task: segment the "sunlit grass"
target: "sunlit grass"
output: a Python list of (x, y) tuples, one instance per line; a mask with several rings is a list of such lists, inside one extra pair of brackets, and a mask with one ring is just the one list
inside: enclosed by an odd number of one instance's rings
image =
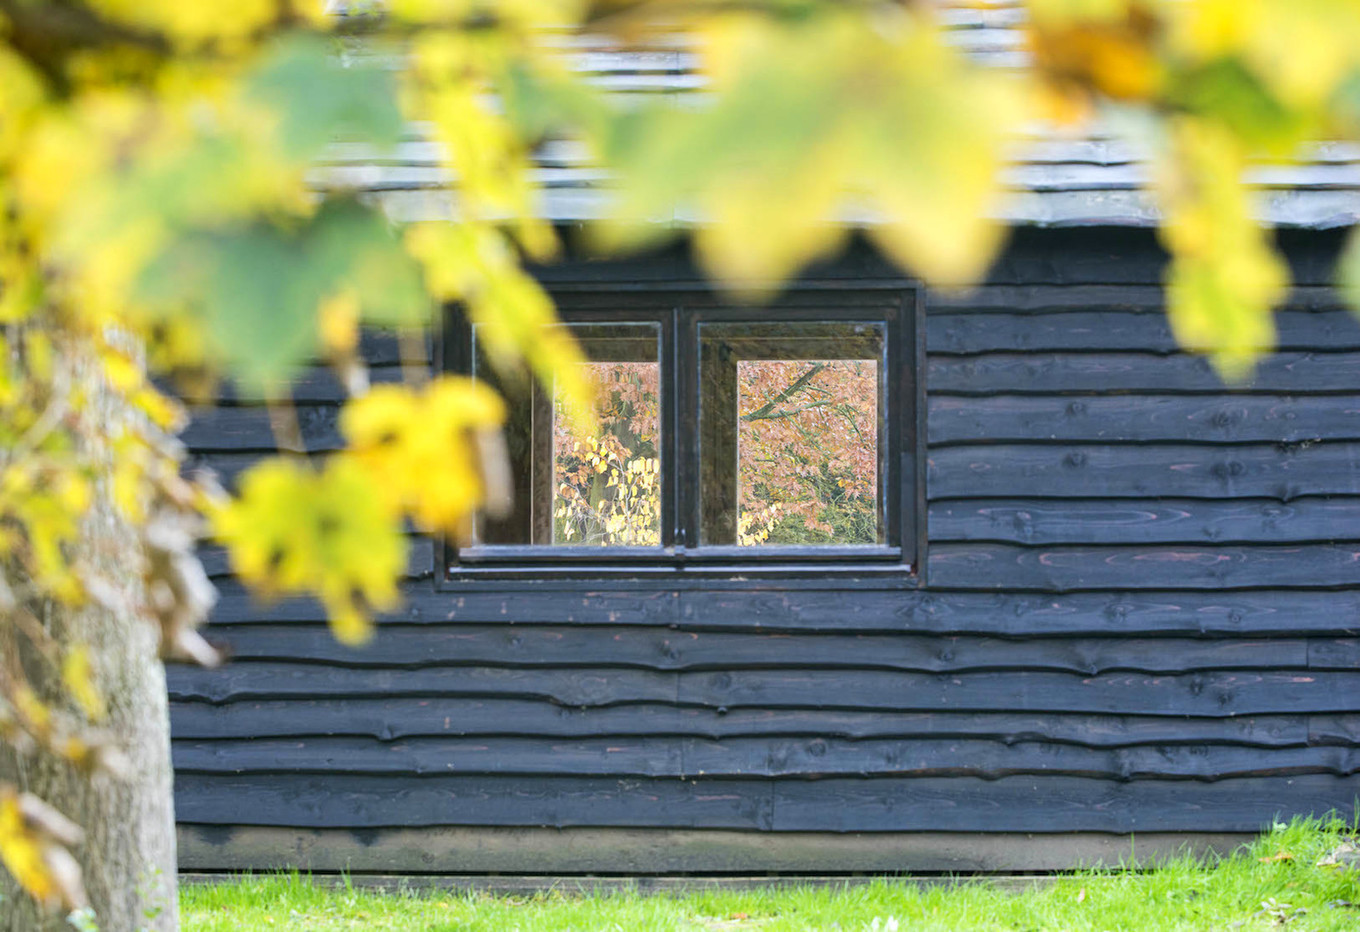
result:
[(1223, 930), (1360, 930), (1360, 870), (1317, 866), (1319, 860), (1357, 833), (1352, 825), (1301, 820), (1279, 827), (1226, 859), (1172, 859), (1145, 870), (1094, 870), (1069, 873), (1015, 894), (980, 881), (942, 887), (885, 879), (857, 885), (772, 887), (745, 891), (698, 891), (686, 894), (586, 893), (564, 890), (525, 897), (421, 890), (374, 892), (352, 885), (318, 885), (300, 875), (247, 876), (230, 883), (184, 886), (180, 896), (185, 929), (191, 932), (270, 929), (343, 930), (567, 930), (589, 932), (648, 930), (900, 930)]

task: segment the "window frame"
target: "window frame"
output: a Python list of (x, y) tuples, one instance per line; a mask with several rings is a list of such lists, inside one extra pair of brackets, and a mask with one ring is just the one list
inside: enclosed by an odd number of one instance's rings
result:
[[(691, 280), (563, 282), (546, 284), (564, 323), (657, 323), (659, 330), (661, 546), (655, 547), (531, 544), (488, 544), (460, 548), (450, 538), (442, 542), (444, 582), (531, 576), (553, 578), (753, 577), (818, 575), (897, 578), (919, 583), (924, 546), (924, 311), (923, 288), (906, 279), (796, 281), (766, 304), (745, 305), (717, 294), (705, 283)], [(879, 495), (885, 496), (885, 544), (767, 545), (696, 545), (700, 531), (700, 332), (703, 323), (776, 323), (783, 322), (872, 323), (884, 325), (885, 444)], [(467, 375), (473, 371), (472, 325), (455, 305), (447, 310), (442, 356), (445, 371)]]

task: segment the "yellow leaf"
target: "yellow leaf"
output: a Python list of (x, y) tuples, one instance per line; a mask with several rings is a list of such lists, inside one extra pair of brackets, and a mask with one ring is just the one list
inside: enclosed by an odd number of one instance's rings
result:
[(17, 795), (11, 791), (0, 794), (0, 860), (23, 889), (40, 902), (49, 903), (56, 900), (57, 888), (54, 880), (44, 861), (42, 848), (38, 837), (25, 826)]
[(103, 719), (107, 712), (103, 697), (95, 685), (88, 645), (78, 644), (67, 651), (62, 664), (62, 681), (71, 695), (90, 720), (98, 722)]
[(368, 635), (371, 611), (394, 609), (400, 599), (395, 582), (404, 570), (406, 545), (397, 514), (372, 474), (349, 455), (337, 455), (320, 472), (306, 464), (286, 459), (269, 459), (252, 468), (242, 477), (240, 497), (219, 507), (213, 515), (213, 533), (228, 549), (235, 569), (242, 579), (266, 594), (281, 595), (312, 593), (319, 597), (332, 620), (337, 637), (348, 643), (358, 643)]
[(24, 890), (49, 909), (60, 907), (70, 910), (85, 906), (86, 900), (79, 867), (66, 847), (80, 843), (83, 832), (63, 815), (33, 795), (17, 793), (12, 787), (0, 784), (0, 860)]
[(358, 346), (360, 309), (357, 294), (350, 288), (322, 302), (318, 310), (321, 343), (327, 352), (335, 356), (343, 356), (353, 353)]
[(1217, 371), (1228, 381), (1244, 379), (1259, 356), (1274, 347), (1273, 307), (1284, 298), (1289, 282), (1288, 268), (1273, 247), (1269, 234), (1254, 217), (1251, 193), (1240, 179), (1248, 159), (1242, 143), (1219, 125), (1184, 116), (1173, 123), (1174, 155), (1161, 161), (1156, 178), (1156, 192), (1166, 217), (1159, 233), (1172, 258), (1167, 274), (1167, 311), (1174, 336), (1186, 348), (1208, 354)]
[(392, 507), (405, 510), (423, 529), (462, 534), (474, 510), (483, 502), (489, 488), (477, 438), (480, 431), (499, 428), (505, 417), (504, 401), (484, 384), (465, 378), (446, 376), (431, 381), (422, 391), (399, 385), (382, 385), (347, 405), (341, 417), (341, 429), (350, 442), (354, 461), (368, 471)]

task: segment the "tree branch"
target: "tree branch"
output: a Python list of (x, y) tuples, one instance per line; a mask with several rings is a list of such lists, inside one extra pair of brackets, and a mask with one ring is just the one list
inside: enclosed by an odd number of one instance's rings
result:
[(827, 364), (823, 362), (818, 362), (789, 385), (759, 408), (741, 417), (744, 422), (769, 418), (780, 404), (807, 386), (813, 378), (826, 368)]

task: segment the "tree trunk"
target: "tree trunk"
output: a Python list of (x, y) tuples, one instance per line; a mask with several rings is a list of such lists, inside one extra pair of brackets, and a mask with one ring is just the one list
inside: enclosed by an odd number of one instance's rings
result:
[[(85, 829), (85, 842), (74, 849), (100, 932), (158, 932), (177, 929), (176, 861), (167, 700), (164, 671), (158, 656), (159, 630), (144, 617), (91, 605), (75, 608), (48, 603), (32, 608), (59, 643), (88, 645), (95, 684), (107, 702), (108, 718), (99, 725), (128, 759), (125, 774), (89, 776), (45, 752), (22, 756), (0, 744), (0, 781), (10, 781), (44, 800)], [(102, 474), (79, 543), (70, 556), (105, 579), (136, 592), (142, 573), (139, 538), (111, 506), (108, 478), (112, 455), (104, 438), (87, 438), (89, 460)], [(4, 932), (71, 931), (63, 916), (43, 912), (0, 869), (0, 930)], [(21, 662), (41, 700), (59, 707), (69, 707), (57, 675), (20, 647)], [(97, 400), (105, 427), (131, 416), (105, 394)], [(90, 371), (68, 359), (75, 380)]]

